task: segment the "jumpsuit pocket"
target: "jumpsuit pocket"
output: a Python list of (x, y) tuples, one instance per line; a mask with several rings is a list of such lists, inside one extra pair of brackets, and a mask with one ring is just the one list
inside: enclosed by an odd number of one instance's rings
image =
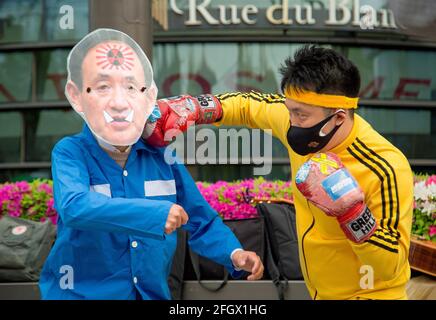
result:
[(175, 180), (173, 179), (171, 180), (160, 180), (144, 181), (144, 195), (147, 197), (166, 196), (175, 195), (176, 193), (176, 187)]
[(93, 191), (107, 196), (111, 198), (112, 197), (111, 193), (110, 184), (100, 184), (96, 185), (91, 185), (90, 187), (90, 191)]

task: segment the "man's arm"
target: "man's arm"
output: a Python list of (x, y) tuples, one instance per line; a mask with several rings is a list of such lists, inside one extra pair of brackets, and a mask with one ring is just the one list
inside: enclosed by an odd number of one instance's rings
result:
[(221, 94), (216, 96), (220, 102), (223, 110), (223, 115), (221, 119), (214, 124), (218, 126), (222, 125), (243, 126), (251, 128), (257, 128), (265, 130), (272, 130), (272, 134), (283, 143), (287, 144), (286, 137), (290, 124), (289, 112), (284, 104), (285, 96), (274, 94), (263, 94), (255, 92), (245, 93), (238, 93), (231, 93)]
[(223, 125), (235, 125), (268, 130), (283, 143), (287, 143), (286, 137), (290, 124), (289, 113), (284, 103), (285, 98), (281, 95), (253, 93), (230, 93), (214, 96), (209, 94), (192, 97), (188, 95), (167, 99), (158, 100), (156, 111), (158, 115), (148, 120), (144, 129), (143, 138), (150, 144), (156, 146), (164, 146), (171, 142), (172, 138), (185, 131), (192, 125), (206, 124), (213, 123), (218, 126)]
[(408, 267), (407, 263), (410, 240), (413, 204), (413, 179), (411, 169), (404, 157), (396, 156), (389, 160), (396, 164), (395, 168), (386, 160), (378, 155), (370, 167), (374, 174), (364, 170), (359, 178), (362, 189), (356, 179), (343, 165), (337, 155), (331, 153), (317, 154), (301, 166), (296, 175), (296, 186), (306, 199), (322, 210), (328, 215), (336, 218), (341, 228), (348, 239), (353, 250), (363, 264), (373, 269), (374, 277), (387, 281), (395, 278)]
[(160, 239), (164, 239), (164, 229), (168, 214), (173, 203), (167, 201), (139, 199), (111, 198), (107, 196), (90, 190), (90, 178), (83, 154), (78, 146), (66, 138), (56, 145), (52, 153), (52, 168), (55, 206), (65, 226), (79, 229), (112, 232), (121, 232), (133, 235)]
[(226, 267), (230, 274), (235, 278), (242, 276), (243, 272), (235, 269), (235, 265), (244, 270), (252, 272), (252, 279), (257, 279), (261, 277), (263, 273), (263, 266), (258, 256), (254, 252), (244, 251), (234, 251), (242, 247), (239, 241), (233, 233), (223, 222), (216, 212), (213, 210), (202, 196), (189, 173), (183, 165), (177, 163), (173, 165), (173, 171), (176, 182), (178, 204), (179, 204), (185, 209), (189, 216), (188, 224), (181, 227), (190, 233), (189, 244), (192, 249), (200, 255), (208, 258)]

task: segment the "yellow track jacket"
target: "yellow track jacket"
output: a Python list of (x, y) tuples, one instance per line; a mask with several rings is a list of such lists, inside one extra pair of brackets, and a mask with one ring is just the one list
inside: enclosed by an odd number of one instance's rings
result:
[[(408, 261), (413, 205), (413, 175), (406, 157), (395, 147), (378, 133), (361, 116), (355, 115), (353, 130), (347, 139), (330, 151), (337, 154), (343, 163), (357, 180), (365, 195), (366, 204), (378, 222), (378, 229), (370, 239), (362, 244), (356, 244), (348, 240), (334, 217), (330, 217), (308, 202), (293, 184), (293, 193), (296, 210), (300, 262), (306, 284), (313, 299), (406, 299), (406, 284), (410, 277), (410, 267)], [(284, 95), (249, 93), (229, 93), (216, 96), (223, 105), (223, 118), (215, 125), (240, 125), (252, 128), (270, 129), (274, 135), (286, 146), (289, 154), (292, 176), (295, 177), (297, 169), (311, 156), (301, 156), (292, 151), (287, 142), (287, 133), (290, 127), (290, 115), (284, 103)]]

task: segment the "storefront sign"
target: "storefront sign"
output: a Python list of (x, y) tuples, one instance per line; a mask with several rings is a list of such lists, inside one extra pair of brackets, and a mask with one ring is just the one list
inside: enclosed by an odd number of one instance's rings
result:
[[(341, 0), (307, 1), (306, 5), (298, 1), (286, 0), (277, 1), (277, 4), (265, 6), (266, 2), (250, 3), (250, 0), (240, 1), (227, 1), (207, 0), (161, 0), (153, 2), (153, 16), (163, 30), (173, 30), (191, 28), (238, 28), (257, 27), (261, 28), (288, 27), (305, 27), (335, 29), (357, 29), (369, 30), (376, 29), (393, 30), (397, 29), (392, 11), (381, 6), (376, 8), (362, 0)], [(384, 0), (379, 2), (383, 4)]]

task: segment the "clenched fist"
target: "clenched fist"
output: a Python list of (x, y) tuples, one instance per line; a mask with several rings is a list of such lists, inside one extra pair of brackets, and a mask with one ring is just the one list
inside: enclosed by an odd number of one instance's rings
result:
[(158, 100), (153, 112), (157, 116), (150, 117), (145, 126), (142, 136), (150, 145), (158, 147), (163, 147), (171, 143), (173, 138), (179, 134), (186, 132), (191, 125), (197, 124), (206, 124), (213, 123), (220, 119), (223, 112), (222, 107), (218, 99), (214, 96), (210, 94), (194, 96), (185, 95), (164, 99)]
[(297, 188), (305, 198), (329, 215), (337, 218), (340, 226), (348, 238), (352, 241), (358, 243), (362, 243), (371, 237), (374, 233), (377, 227), (377, 223), (375, 218), (365, 203), (365, 196), (357, 181), (344, 166), (337, 154), (329, 153), (317, 153), (300, 167), (295, 178)]
[(181, 226), (186, 224), (189, 218), (185, 210), (180, 206), (176, 204), (174, 204), (170, 209), (165, 225), (165, 233), (168, 234), (172, 233), (174, 231)]
[(231, 258), (232, 262), (235, 267), (251, 273), (246, 280), (258, 280), (262, 278), (264, 270), (263, 264), (259, 256), (255, 252), (242, 250), (237, 250), (239, 251), (235, 251)]

